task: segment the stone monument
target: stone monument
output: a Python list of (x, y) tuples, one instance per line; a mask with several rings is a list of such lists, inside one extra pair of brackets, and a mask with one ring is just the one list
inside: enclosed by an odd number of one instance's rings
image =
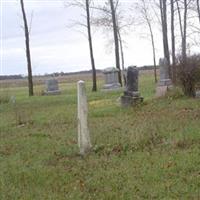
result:
[(172, 82), (170, 78), (169, 77), (169, 66), (166, 58), (160, 58), (159, 62), (160, 70), (160, 80), (156, 89), (156, 95), (157, 97), (164, 96), (170, 87), (172, 87)]
[(58, 86), (58, 81), (55, 79), (48, 79), (50, 80), (46, 80), (46, 91), (43, 93), (46, 95), (56, 95), (61, 93)]
[(127, 79), (126, 88), (122, 97), (121, 95), (121, 105), (124, 106), (129, 106), (134, 105), (143, 101), (143, 97), (141, 97), (139, 92), (138, 89), (138, 78), (139, 72), (136, 66), (129, 66), (127, 72), (127, 76), (126, 81)]
[(114, 68), (107, 68), (103, 71), (105, 78), (105, 83), (103, 87), (103, 90), (113, 90), (121, 88), (121, 86), (119, 82), (118, 75), (119, 71), (118, 69), (113, 67)]
[(86, 93), (85, 82), (80, 80), (77, 84), (77, 88), (78, 104), (78, 145), (80, 149), (80, 154), (83, 155), (84, 155), (89, 152), (92, 146), (91, 144), (89, 132), (88, 125), (88, 118), (87, 120), (88, 115), (88, 111), (87, 98)]

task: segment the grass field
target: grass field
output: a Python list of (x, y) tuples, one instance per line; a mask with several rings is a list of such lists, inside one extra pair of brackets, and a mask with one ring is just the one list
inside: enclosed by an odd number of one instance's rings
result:
[[(0, 200), (13, 200), (17, 199), (24, 200), (43, 200), (47, 199), (56, 200), (74, 200), (79, 199), (104, 200), (161, 199), (200, 199), (200, 100), (183, 97), (180, 93), (176, 94), (172, 92), (166, 98), (154, 99), (155, 87), (152, 74), (142, 74), (140, 78), (140, 91), (144, 99), (144, 103), (134, 108), (121, 108), (118, 104), (117, 100), (123, 92), (121, 91), (107, 93), (100, 91), (94, 94), (90, 91), (91, 83), (87, 81), (87, 89), (89, 108), (89, 124), (93, 147), (93, 151), (86, 157), (82, 158), (78, 155), (77, 138), (77, 124), (76, 83), (61, 83), (62, 94), (58, 96), (36, 96), (29, 98), (27, 88), (23, 87), (14, 87), (0, 90), (0, 95), (16, 95), (16, 104), (8, 103), (0, 103)], [(39, 95), (42, 88), (39, 84), (35, 89)]]

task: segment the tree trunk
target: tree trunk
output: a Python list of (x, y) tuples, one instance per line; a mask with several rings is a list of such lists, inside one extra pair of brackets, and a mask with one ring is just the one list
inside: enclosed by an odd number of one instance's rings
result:
[(156, 63), (156, 59), (155, 46), (154, 37), (151, 25), (148, 19), (147, 20), (147, 15), (146, 18), (148, 25), (150, 33), (152, 46), (153, 57), (154, 69), (154, 75), (155, 83), (157, 83), (157, 76)]
[(187, 34), (187, 8), (188, 10), (187, 0), (184, 0), (184, 19), (183, 24), (184, 22), (183, 26), (183, 30), (182, 45), (182, 58), (185, 64), (186, 60), (186, 55), (187, 57), (186, 52), (186, 46), (187, 40), (186, 42)]
[(175, 0), (177, 5), (178, 14), (179, 20), (179, 24), (180, 28), (181, 38), (183, 38), (183, 29), (181, 16), (180, 7), (178, 1), (179, 0)]
[(122, 86), (121, 72), (120, 65), (119, 50), (118, 32), (117, 30), (118, 30), (116, 18), (116, 14), (114, 6), (113, 0), (110, 0), (110, 4), (112, 17), (113, 27), (114, 40), (115, 48), (115, 55), (116, 63), (116, 67), (119, 71), (118, 74), (119, 80), (119, 82)]
[(182, 23), (181, 13), (180, 8), (178, 1), (179, 0), (176, 0), (177, 7), (179, 19), (180, 30), (181, 34), (182, 44), (182, 59), (184, 64), (186, 61), (186, 56), (187, 58), (186, 51), (186, 46), (187, 40), (186, 42), (187, 34), (187, 18), (188, 4), (187, 0), (184, 0), (184, 9), (183, 24)]
[(33, 96), (34, 95), (33, 88), (32, 72), (31, 61), (30, 47), (29, 42), (30, 44), (29, 39), (29, 32), (27, 22), (26, 15), (24, 7), (24, 3), (23, 0), (20, 0), (21, 8), (23, 17), (24, 25), (25, 40), (26, 50), (27, 65), (28, 71), (28, 84), (29, 92), (29, 96)]
[(89, 47), (90, 51), (90, 55), (92, 70), (93, 84), (92, 91), (97, 91), (96, 75), (95, 63), (94, 59), (93, 50), (92, 39), (91, 32), (90, 19), (90, 15), (89, 0), (86, 0), (86, 4), (87, 20), (87, 25), (88, 35)]
[(197, 0), (197, 9), (199, 21), (200, 24), (200, 5), (199, 0)]
[[(167, 9), (166, 0), (160, 0), (160, 8), (161, 16), (162, 28), (163, 40), (163, 44), (164, 56), (167, 60), (169, 66), (170, 66), (170, 58), (169, 53), (168, 39), (168, 35), (167, 20)], [(169, 68), (169, 75), (171, 78), (171, 71), (170, 67)]]
[(118, 30), (119, 41), (121, 56), (121, 60), (122, 72), (124, 83), (125, 86), (126, 84), (126, 77), (125, 73), (124, 58), (123, 44), (122, 41), (120, 31)]
[(174, 0), (171, 0), (171, 35), (172, 51), (172, 78), (174, 83), (176, 83), (176, 63), (175, 48), (175, 41), (174, 26)]

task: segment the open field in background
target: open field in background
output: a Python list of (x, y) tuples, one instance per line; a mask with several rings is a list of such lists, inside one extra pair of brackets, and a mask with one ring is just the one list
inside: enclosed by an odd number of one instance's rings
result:
[[(134, 108), (120, 108), (117, 100), (123, 91), (107, 92), (99, 91), (95, 93), (91, 93), (91, 81), (86, 79), (89, 108), (89, 124), (93, 147), (92, 153), (85, 158), (78, 157), (77, 136), (76, 81), (64, 81), (59, 84), (63, 94), (56, 96), (39, 96), (43, 86), (38, 84), (35, 88), (37, 96), (29, 98), (27, 87), (10, 87), (0, 90), (0, 94), (16, 95), (16, 104), (8, 103), (0, 104), (0, 199), (4, 200), (17, 199), (33, 199), (37, 200), (52, 199), (86, 199), (107, 200), (126, 199), (200, 199), (200, 100), (183, 97), (180, 92), (176, 93), (172, 91), (166, 98), (154, 99), (155, 87), (152, 73), (140, 73), (140, 91), (144, 99), (144, 103)], [(99, 87), (104, 83), (100, 78)]]
[[(92, 74), (90, 73), (86, 73), (82, 74), (73, 74), (62, 76), (60, 76), (56, 77), (59, 83), (73, 83), (79, 80), (90, 81), (92, 76)], [(20, 79), (16, 80), (0, 80), (0, 88), (19, 87), (26, 87), (28, 83), (28, 80), (26, 79)], [(52, 77), (34, 77), (33, 79), (34, 85), (42, 85), (44, 86), (46, 80)], [(153, 74), (153, 70), (140, 70), (140, 74)], [(104, 79), (103, 73), (97, 73), (97, 78), (99, 81)]]
[[(70, 83), (75, 82), (81, 79), (83, 79), (85, 81), (90, 81), (92, 75), (88, 73), (89, 74), (77, 74), (61, 76), (55, 77), (57, 79), (59, 83)], [(26, 79), (19, 79), (17, 80), (0, 80), (0, 84), (2, 88), (15, 87), (26, 87), (28, 83), (28, 80)], [(34, 85), (44, 85), (46, 80), (50, 79), (52, 77), (34, 77), (33, 79)], [(103, 74), (99, 73), (97, 75), (98, 79), (103, 79)]]

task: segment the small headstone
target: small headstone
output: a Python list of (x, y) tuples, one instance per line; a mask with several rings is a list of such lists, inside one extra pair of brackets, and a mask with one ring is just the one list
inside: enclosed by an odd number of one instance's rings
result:
[(103, 71), (105, 78), (105, 83), (103, 87), (103, 90), (112, 90), (119, 89), (121, 86), (119, 82), (118, 75), (119, 71), (118, 69), (113, 67), (114, 68), (107, 68)]
[(200, 98), (200, 90), (197, 90), (196, 93), (195, 97), (198, 98)]
[(58, 82), (56, 79), (48, 79), (50, 80), (46, 80), (46, 88), (45, 95), (56, 95), (61, 93), (59, 89)]
[(10, 98), (10, 102), (14, 105), (16, 102), (16, 97), (15, 96), (11, 96)]
[(160, 70), (160, 80), (157, 86), (156, 91), (156, 97), (160, 97), (165, 95), (168, 89), (172, 87), (172, 82), (170, 78), (169, 77), (169, 66), (166, 58), (160, 58), (159, 62)]
[(78, 108), (78, 143), (80, 150), (80, 154), (83, 155), (84, 155), (89, 152), (92, 146), (91, 143), (88, 126), (88, 111), (87, 98), (86, 93), (85, 82), (80, 80), (77, 84)]
[(121, 95), (121, 105), (124, 106), (129, 106), (134, 105), (143, 101), (143, 97), (141, 97), (139, 92), (138, 89), (138, 77), (139, 73), (137, 67), (135, 66), (129, 66), (127, 72), (127, 76), (126, 81), (127, 79), (126, 88), (122, 97)]

